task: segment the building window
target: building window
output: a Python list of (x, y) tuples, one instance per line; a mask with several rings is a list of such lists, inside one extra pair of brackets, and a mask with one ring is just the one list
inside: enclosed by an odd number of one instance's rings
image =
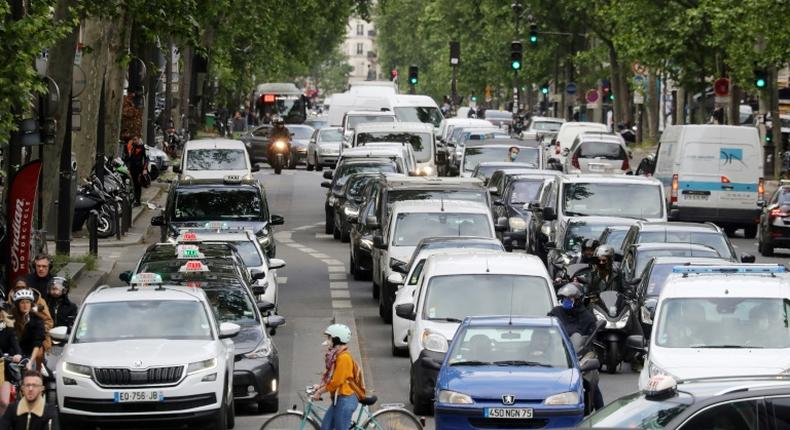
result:
[(362, 55), (364, 50), (364, 46), (363, 43), (357, 43), (356, 46), (356, 54), (358, 55)]
[(360, 63), (359, 64), (357, 76), (364, 76), (366, 73), (365, 64), (366, 63), (362, 62)]
[(356, 33), (359, 37), (360, 36), (364, 35), (364, 24), (360, 23), (358, 23), (356, 27)]

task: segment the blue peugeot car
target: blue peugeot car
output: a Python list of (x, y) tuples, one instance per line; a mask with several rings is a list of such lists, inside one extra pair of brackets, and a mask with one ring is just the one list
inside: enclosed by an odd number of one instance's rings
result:
[(437, 430), (446, 429), (537, 428), (573, 427), (583, 419), (584, 403), (582, 373), (572, 345), (555, 318), (496, 317), (468, 317), (460, 325), (444, 359), (437, 381), (435, 396), (435, 420)]

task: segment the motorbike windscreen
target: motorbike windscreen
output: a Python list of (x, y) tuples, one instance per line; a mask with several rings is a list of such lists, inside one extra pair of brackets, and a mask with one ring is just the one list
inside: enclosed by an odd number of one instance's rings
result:
[(268, 220), (268, 216), (265, 212), (260, 193), (252, 189), (225, 187), (215, 188), (185, 188), (177, 190), (174, 201), (174, 221), (215, 221), (224, 220), (253, 221)]
[(712, 297), (708, 298), (667, 298), (662, 303), (659, 317), (653, 335), (658, 346), (668, 348), (722, 348), (782, 349), (790, 348), (790, 327), (787, 322), (790, 318), (790, 300), (778, 298), (724, 297)]
[(449, 353), (448, 366), (462, 366), (467, 363), (472, 365), (493, 364), (504, 366), (514, 366), (547, 367), (565, 369), (572, 367), (572, 362), (559, 329), (554, 327), (527, 327), (521, 326), (499, 327), (469, 326), (455, 334), (456, 341)]
[(439, 108), (429, 106), (425, 107), (407, 106), (409, 107), (395, 107), (394, 112), (397, 118), (401, 122), (418, 122), (431, 124), (435, 127), (439, 127), (440, 123), (444, 119)]
[(430, 161), (433, 151), (431, 144), (432, 135), (428, 133), (406, 132), (388, 132), (368, 132), (358, 133), (356, 137), (356, 142), (357, 146), (363, 146), (369, 143), (384, 142), (390, 142), (409, 143), (412, 147), (414, 152), (415, 158), (417, 162), (425, 162)]
[(483, 315), (515, 315), (533, 317), (545, 317), (553, 306), (547, 282), (544, 278), (535, 276), (502, 274), (459, 274), (432, 277), (428, 284), (423, 305), (423, 318), (430, 320), (439, 320), (460, 322), (468, 316)]
[(426, 213), (411, 212), (398, 214), (394, 231), (393, 246), (415, 246), (423, 239), (430, 237), (472, 236), (481, 237), (492, 237), (491, 226), (486, 214), (460, 213), (450, 213), (446, 212), (436, 213)]
[(186, 170), (247, 170), (247, 152), (241, 149), (191, 149), (186, 152)]
[(509, 147), (505, 146), (482, 146), (478, 147), (469, 147), (465, 148), (465, 152), (463, 170), (469, 172), (473, 171), (480, 162), (501, 162), (508, 161), (523, 162), (530, 163), (534, 165), (539, 165), (540, 150), (537, 148), (531, 148), (521, 147), (516, 159), (510, 160), (509, 155)]
[(661, 218), (663, 214), (663, 201), (660, 185), (650, 184), (604, 183), (582, 183), (577, 182), (563, 184), (563, 212), (568, 216), (608, 216), (647, 219), (645, 218)]

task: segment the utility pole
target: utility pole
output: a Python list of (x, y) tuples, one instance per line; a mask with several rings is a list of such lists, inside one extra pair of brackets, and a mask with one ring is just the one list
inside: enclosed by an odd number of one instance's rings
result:
[(451, 111), (456, 112), (458, 103), (459, 105), (457, 90), (457, 69), (460, 62), (460, 43), (457, 41), (450, 41), (450, 64), (452, 69), (451, 88)]

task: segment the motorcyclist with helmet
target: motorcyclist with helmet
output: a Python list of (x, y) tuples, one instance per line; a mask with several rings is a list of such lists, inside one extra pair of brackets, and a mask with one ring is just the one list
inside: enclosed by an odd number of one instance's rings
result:
[(290, 132), (286, 126), (284, 121), (281, 117), (277, 116), (272, 121), (273, 126), (270, 135), (272, 141), (273, 141), (279, 138), (282, 138), (289, 142), (290, 138)]
[(594, 249), (593, 259), (591, 263), (592, 267), (592, 271), (591, 278), (589, 283), (588, 292), (597, 293), (610, 290), (623, 292), (622, 283), (619, 274), (614, 265), (614, 248), (609, 245), (601, 245)]
[(595, 261), (594, 254), (599, 245), (599, 241), (595, 239), (586, 239), (582, 244), (580, 256), (579, 263), (590, 264)]

